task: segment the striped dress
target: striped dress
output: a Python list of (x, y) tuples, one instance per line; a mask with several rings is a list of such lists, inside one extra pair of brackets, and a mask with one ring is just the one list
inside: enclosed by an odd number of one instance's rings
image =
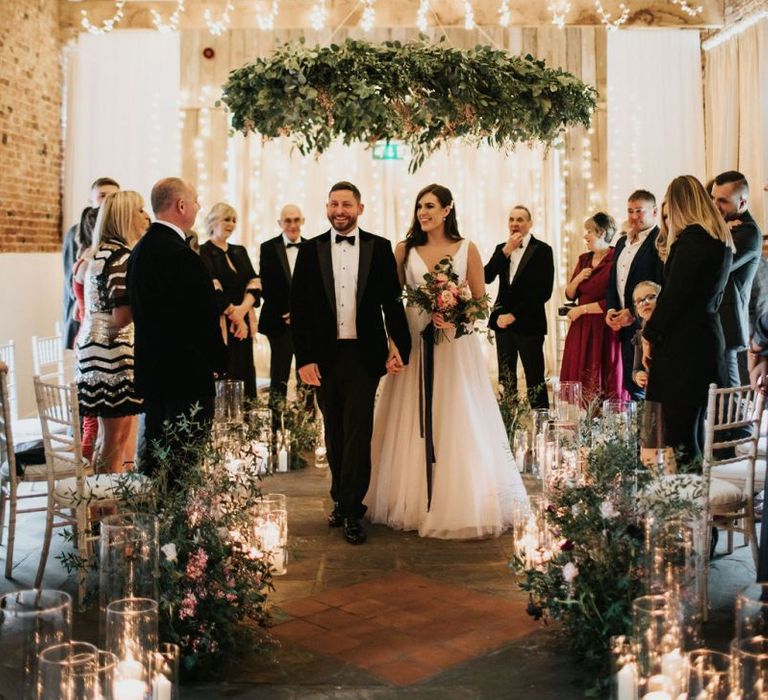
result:
[(130, 249), (121, 243), (110, 242), (101, 244), (89, 265), (84, 285), (85, 314), (78, 338), (78, 359), (76, 377), (81, 415), (107, 418), (133, 415), (142, 412), (142, 402), (136, 395), (134, 387), (134, 329), (133, 322), (122, 328), (116, 328), (111, 315), (112, 309), (129, 304), (126, 283), (126, 272)]

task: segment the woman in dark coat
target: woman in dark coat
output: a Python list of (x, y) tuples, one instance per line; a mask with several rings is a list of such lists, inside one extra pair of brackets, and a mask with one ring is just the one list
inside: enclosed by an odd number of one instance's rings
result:
[(227, 242), (236, 227), (237, 217), (235, 210), (226, 203), (215, 204), (206, 217), (205, 226), (210, 239), (200, 247), (199, 253), (213, 280), (217, 293), (217, 301), (225, 328), (228, 358), (227, 378), (244, 381), (245, 397), (256, 398), (256, 377), (253, 353), (253, 340), (256, 329), (252, 309), (258, 305), (260, 294), (259, 281), (245, 247)]
[(661, 403), (665, 443), (679, 452), (679, 464), (690, 464), (701, 456), (703, 424), (710, 382), (722, 385), (725, 377), (723, 333), (717, 313), (729, 273), (733, 254), (733, 243), (729, 229), (699, 181), (694, 176), (679, 176), (670, 183), (665, 198), (668, 257), (664, 269), (664, 283), (655, 311), (643, 329), (643, 356), (645, 366), (650, 368), (646, 398)]

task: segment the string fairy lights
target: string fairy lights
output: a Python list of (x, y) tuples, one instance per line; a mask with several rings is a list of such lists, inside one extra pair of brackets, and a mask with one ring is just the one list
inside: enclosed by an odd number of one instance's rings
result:
[(695, 7), (691, 6), (686, 0), (671, 0), (673, 4), (679, 6), (682, 11), (689, 16), (693, 17), (699, 15), (703, 13), (704, 9), (702, 5)]
[(464, 28), (467, 30), (471, 30), (475, 28), (475, 24), (474, 11), (470, 0), (464, 0)]
[(362, 30), (367, 33), (371, 31), (375, 24), (375, 17), (376, 15), (374, 5), (374, 0), (362, 0), (363, 6), (363, 10), (359, 25)]
[(499, 24), (503, 27), (508, 27), (511, 22), (511, 14), (509, 4), (509, 0), (502, 0), (500, 6), (498, 10), (499, 20)]
[(153, 24), (159, 32), (164, 33), (174, 32), (178, 30), (181, 17), (185, 10), (185, 0), (177, 0), (177, 5), (167, 22), (165, 22), (159, 12), (153, 8), (150, 9)]
[(420, 32), (426, 32), (428, 27), (427, 16), (430, 9), (429, 0), (420, 0), (419, 6), (417, 12), (416, 24)]
[(313, 30), (320, 31), (325, 28), (327, 20), (328, 12), (326, 4), (326, 0), (317, 0), (310, 10), (309, 17), (309, 23)]
[(87, 10), (81, 9), (81, 26), (87, 31), (92, 34), (104, 34), (112, 31), (115, 25), (121, 21), (124, 15), (124, 6), (128, 0), (115, 0), (115, 13), (111, 18), (104, 20), (100, 26), (92, 24), (90, 21)]
[(227, 0), (225, 8), (219, 20), (213, 20), (211, 10), (207, 8), (204, 13), (204, 20), (209, 31), (214, 36), (220, 36), (229, 28), (231, 21), (231, 13), (234, 8), (231, 1)]
[(563, 30), (565, 24), (565, 20), (566, 16), (571, 9), (571, 3), (567, 0), (554, 0), (548, 5), (548, 9), (552, 17), (552, 24)]
[(612, 14), (606, 12), (600, 0), (595, 0), (595, 8), (602, 23), (608, 30), (615, 30), (625, 23), (629, 17), (631, 11), (623, 2), (619, 4), (620, 16), (615, 20), (611, 20)]
[(258, 10), (256, 18), (259, 29), (263, 31), (273, 30), (275, 20), (279, 13), (280, 0), (272, 0), (269, 6), (269, 12), (265, 14)]

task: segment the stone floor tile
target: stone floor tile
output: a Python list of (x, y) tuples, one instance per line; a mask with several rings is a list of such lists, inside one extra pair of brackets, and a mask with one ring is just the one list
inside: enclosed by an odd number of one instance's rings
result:
[(272, 627), (275, 636), (281, 639), (286, 639), (296, 641), (327, 633), (327, 631), (323, 628), (310, 623), (302, 619), (295, 619)]
[(328, 609), (328, 606), (316, 600), (306, 599), (301, 599), (286, 602), (280, 605), (282, 611), (293, 617), (306, 617)]

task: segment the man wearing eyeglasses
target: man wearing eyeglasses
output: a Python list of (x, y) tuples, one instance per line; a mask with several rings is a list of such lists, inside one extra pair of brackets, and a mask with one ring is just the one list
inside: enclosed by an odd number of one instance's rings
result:
[(263, 243), (260, 250), (260, 275), (262, 290), (263, 305), (259, 319), (258, 332), (268, 337), (270, 348), (270, 403), (274, 408), (287, 397), (287, 387), (294, 351), (290, 328), (290, 297), (293, 274), (300, 245), (302, 241), (301, 230), (305, 220), (300, 208), (293, 204), (287, 204), (282, 208), (278, 222), (281, 233)]

